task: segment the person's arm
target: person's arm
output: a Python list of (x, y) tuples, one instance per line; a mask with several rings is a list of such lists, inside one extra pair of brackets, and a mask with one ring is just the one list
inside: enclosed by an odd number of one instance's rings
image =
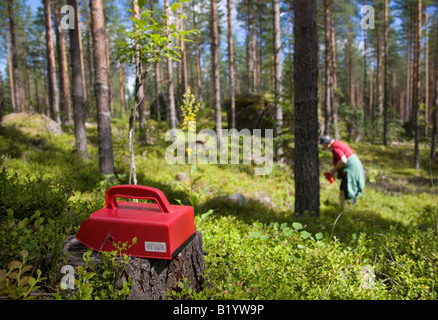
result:
[(345, 155), (344, 154), (338, 162), (337, 162), (335, 167), (329, 172), (332, 177), (333, 177), (336, 172), (341, 169), (346, 165), (347, 161), (347, 159)]

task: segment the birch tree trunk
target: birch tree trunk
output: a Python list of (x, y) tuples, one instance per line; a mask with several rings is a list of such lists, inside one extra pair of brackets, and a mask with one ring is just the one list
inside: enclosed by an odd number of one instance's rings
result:
[[(168, 91), (169, 101), (169, 105), (168, 116), (171, 130), (176, 128), (176, 113), (175, 102), (174, 91), (173, 74), (173, 70), (172, 59), (168, 58), (167, 61)], [(169, 28), (170, 22), (169, 0), (165, 0), (165, 16), (167, 17), (166, 22), (166, 27)], [(168, 28), (167, 35), (168, 39), (170, 39), (170, 32)]]

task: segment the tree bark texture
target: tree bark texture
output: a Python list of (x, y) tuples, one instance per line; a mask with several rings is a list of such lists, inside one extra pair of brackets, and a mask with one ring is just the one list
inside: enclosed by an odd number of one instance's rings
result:
[(46, 35), (47, 61), (48, 70), (49, 90), (49, 101), (52, 117), (59, 125), (61, 122), (59, 108), (59, 104), (57, 92), (57, 81), (56, 74), (55, 57), (53, 41), (52, 22), (51, 15), (50, 0), (44, 0), (45, 25)]
[[(175, 99), (174, 94), (173, 71), (173, 66), (172, 59), (168, 58), (167, 60), (168, 86), (169, 105), (169, 109), (167, 113), (168, 115), (168, 119), (171, 129), (176, 129), (176, 116)], [(167, 17), (166, 22), (166, 27), (169, 28), (170, 24), (169, 0), (165, 0), (165, 16)], [(170, 30), (168, 30), (167, 33), (168, 38), (170, 39)]]
[(294, 0), (295, 17), (294, 30), (295, 41), (294, 60), (295, 71), (294, 76), (294, 87), (295, 95), (294, 99), (295, 117), (294, 129), (295, 139), (295, 164), (294, 168), (295, 182), (295, 213), (300, 214), (307, 212), (311, 215), (316, 217), (320, 215), (319, 192), (319, 170), (318, 147), (318, 49), (317, 26), (316, 15), (317, 17), (316, 0)]
[(280, 16), (280, 5), (279, 0), (273, 0), (272, 4), (273, 6), (273, 27), (274, 47), (274, 88), (275, 100), (276, 120), (276, 124), (275, 129), (277, 138), (280, 138), (277, 147), (276, 151), (277, 159), (281, 162), (283, 155), (283, 150), (282, 145), (281, 132), (283, 125), (283, 112), (281, 104), (282, 102), (283, 87), (282, 84), (282, 72), (281, 49), (281, 39)]
[(15, 31), (15, 27), (13, 9), (13, 0), (8, 0), (9, 25), (9, 28), (11, 36), (12, 57), (13, 73), (13, 86), (14, 84), (13, 92), (11, 92), (11, 95), (14, 95), (14, 101), (15, 107), (14, 112), (21, 112), (22, 110), (20, 92), (19, 68), (18, 63), (18, 55), (16, 43)]
[(383, 83), (384, 81), (383, 98), (383, 106), (384, 126), (384, 130), (383, 145), (387, 145), (388, 118), (388, 106), (389, 102), (388, 81), (388, 77), (389, 73), (388, 66), (388, 2), (389, 1), (385, 0), (384, 19), (384, 72), (383, 77), (384, 75)]
[[(129, 261), (121, 277), (121, 283), (131, 277), (135, 284), (131, 287), (131, 292), (127, 299), (130, 300), (168, 300), (166, 293), (172, 290), (179, 291), (178, 283), (186, 278), (189, 286), (192, 290), (199, 291), (205, 287), (206, 283), (203, 274), (205, 266), (203, 251), (203, 242), (201, 233), (198, 230), (194, 239), (172, 260), (153, 259), (141, 258), (134, 258)], [(74, 236), (70, 236), (65, 242), (63, 250), (62, 257), (66, 259), (68, 252), (70, 255), (66, 263), (74, 267), (80, 265), (84, 267), (83, 254), (89, 249), (79, 242)], [(98, 262), (102, 260), (101, 255), (94, 251), (91, 258)]]
[[(85, 98), (83, 92), (83, 81), (85, 81), (82, 76), (82, 69), (81, 65), (82, 63), (79, 52), (80, 51), (80, 47), (79, 43), (80, 39), (78, 34), (79, 30), (74, 28), (69, 30), (70, 40), (70, 51), (72, 71), (72, 87), (74, 116), (76, 147), (76, 153), (83, 158), (88, 158), (87, 144), (86, 129), (85, 125), (86, 119)], [(68, 5), (72, 6), (74, 10), (78, 10), (78, 0), (68, 0)], [(79, 23), (75, 14), (75, 26)]]
[(62, 121), (64, 123), (68, 121), (69, 123), (72, 119), (71, 114), (70, 86), (69, 80), (66, 50), (64, 32), (60, 25), (60, 4), (59, 0), (54, 0), (55, 16), (55, 31), (58, 57), (59, 75), (59, 84), (61, 101)]
[(421, 0), (417, 0), (416, 8), (415, 12), (416, 14), (416, 18), (415, 33), (416, 33), (414, 49), (414, 61), (413, 84), (412, 104), (413, 120), (414, 134), (415, 138), (414, 157), (414, 165), (415, 169), (420, 169), (419, 148), (419, 127), (418, 123), (419, 117), (420, 91), (421, 85), (421, 76), (420, 72), (421, 68), (420, 58), (421, 34), (421, 27), (422, 5)]
[(229, 128), (233, 129), (236, 128), (236, 121), (235, 98), (235, 88), (234, 81), (235, 83), (234, 70), (234, 61), (233, 44), (232, 33), (231, 10), (231, 0), (227, 0), (227, 24), (228, 28), (227, 32), (228, 42), (228, 56), (229, 70), (230, 94), (231, 106), (230, 110), (231, 114), (231, 124), (229, 124)]
[(107, 69), (105, 35), (105, 24), (103, 6), (102, 0), (90, 0), (91, 21), (92, 25), (93, 43), (94, 50), (93, 50), (95, 73), (95, 92), (97, 112), (98, 134), (98, 143), (100, 170), (101, 174), (110, 174), (114, 172), (113, 149), (111, 127), (111, 115), (109, 103), (109, 70)]
[(212, 21), (211, 40), (212, 69), (213, 91), (213, 96), (215, 112), (215, 126), (218, 143), (220, 146), (222, 125), (221, 112), (220, 85), (219, 62), (219, 41), (218, 30), (217, 9), (217, 5), (216, 0), (211, 0), (211, 17)]
[(325, 97), (324, 108), (325, 112), (324, 114), (325, 118), (324, 129), (324, 135), (330, 135), (331, 127), (330, 116), (331, 112), (332, 102), (331, 98), (332, 96), (333, 84), (331, 64), (331, 59), (332, 59), (330, 47), (330, 17), (329, 0), (323, 0), (324, 18), (324, 22), (325, 56)]

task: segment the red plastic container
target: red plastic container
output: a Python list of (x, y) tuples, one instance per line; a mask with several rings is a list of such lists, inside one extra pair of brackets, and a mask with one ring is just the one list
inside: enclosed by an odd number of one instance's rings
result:
[[(77, 240), (96, 251), (115, 251), (112, 241), (131, 244), (132, 238), (137, 237), (137, 243), (128, 250), (127, 254), (142, 258), (165, 259), (173, 259), (195, 236), (194, 212), (192, 206), (170, 205), (162, 191), (151, 187), (136, 185), (121, 185), (108, 188), (106, 195), (106, 204), (103, 208), (91, 214), (89, 218), (83, 221), (76, 235)], [(117, 201), (118, 197), (122, 198), (145, 199), (153, 200), (157, 203), (148, 203)]]
[(327, 172), (324, 173), (324, 174), (326, 178), (329, 182), (331, 184), (335, 181), (334, 177), (333, 177)]

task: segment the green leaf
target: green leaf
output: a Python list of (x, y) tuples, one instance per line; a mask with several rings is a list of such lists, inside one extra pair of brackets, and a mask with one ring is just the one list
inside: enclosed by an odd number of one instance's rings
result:
[(292, 223), (292, 225), (293, 229), (298, 230), (302, 229), (303, 227), (303, 225), (301, 223), (296, 222)]
[(138, 5), (140, 9), (147, 3), (147, 0), (138, 0)]
[(32, 287), (33, 286), (36, 284), (36, 279), (32, 277), (29, 277), (28, 284), (28, 285)]
[(214, 211), (214, 209), (211, 209), (209, 210), (205, 213), (201, 215), (201, 220), (211, 215)]
[(11, 270), (18, 268), (22, 266), (22, 263), (19, 261), (12, 261), (8, 263), (8, 268)]
[(181, 3), (180, 2), (177, 2), (173, 3), (170, 7), (173, 12), (174, 12), (180, 7)]
[(319, 233), (315, 234), (315, 238), (318, 240), (319, 240), (323, 238), (323, 235), (320, 231)]
[(302, 232), (301, 230), (300, 237), (303, 239), (307, 239), (311, 237), (312, 236), (311, 233), (308, 232), (304, 230)]
[(250, 237), (255, 238), (260, 238), (261, 235), (260, 232), (256, 231), (251, 231), (249, 234)]

